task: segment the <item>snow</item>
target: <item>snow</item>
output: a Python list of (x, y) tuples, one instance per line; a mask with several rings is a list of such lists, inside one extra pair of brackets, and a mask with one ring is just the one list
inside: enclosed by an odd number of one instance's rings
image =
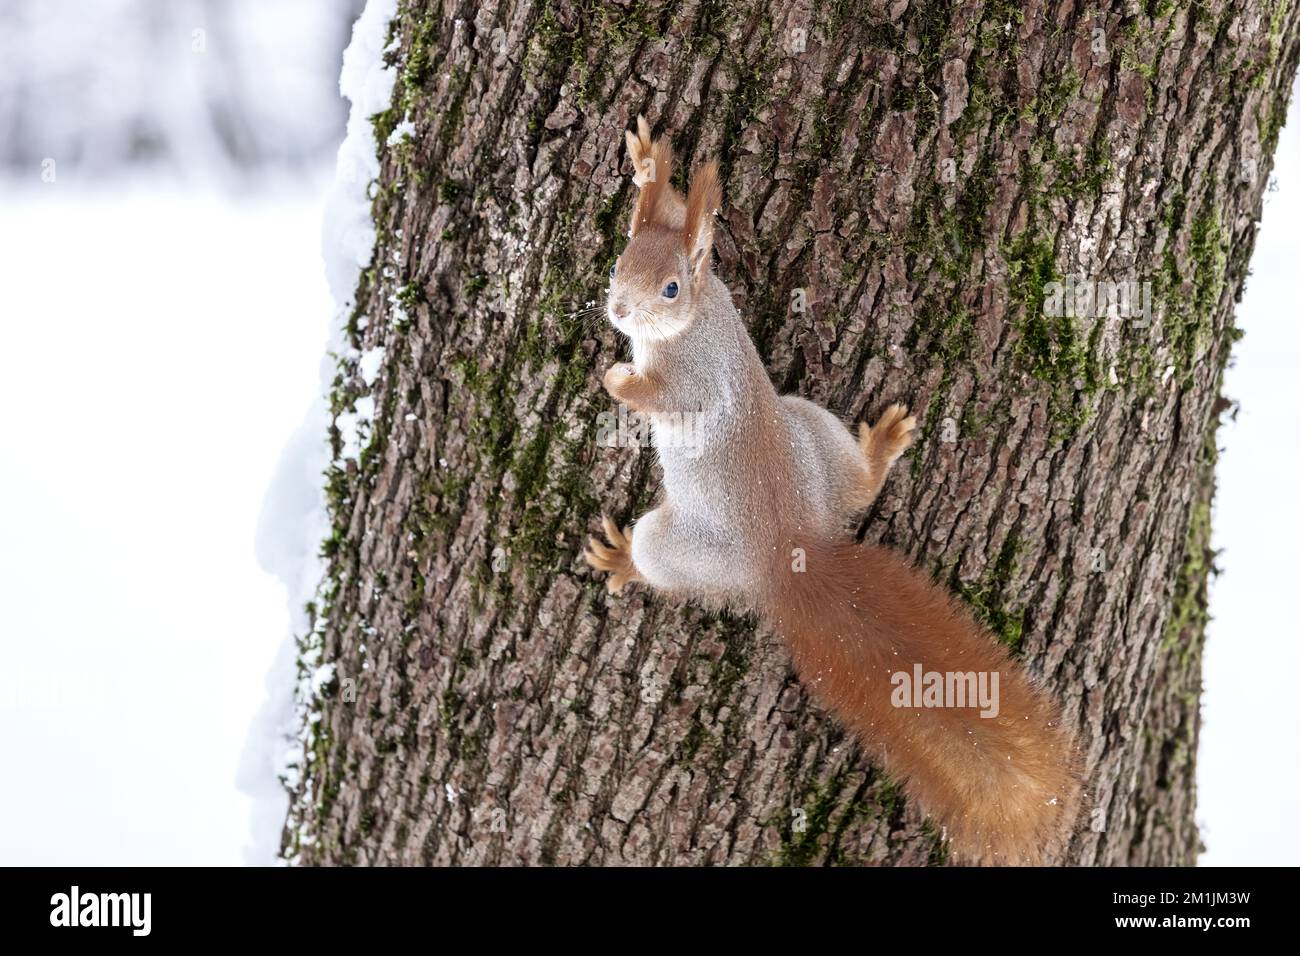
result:
[(330, 290), (337, 304), (350, 305), (361, 270), (369, 264), (374, 249), (375, 231), (370, 216), (369, 186), (379, 173), (377, 147), (370, 118), (389, 107), (397, 71), (383, 66), (382, 57), (387, 40), (388, 26), (396, 11), (396, 0), (369, 0), (353, 29), (352, 41), (345, 51), (339, 85), (341, 93), (351, 102), (346, 137), (337, 154), (336, 184), (327, 203), (322, 248), (325, 257)]
[[(324, 208), (321, 248), (333, 309), (329, 349), (321, 362), (315, 400), (282, 458), (263, 510), (258, 533), (258, 555), (264, 567), (284, 582), (292, 623), (266, 682), (267, 697), (251, 728), (239, 782), (241, 789), (254, 797), (254, 839), (245, 856), (253, 865), (275, 863), (288, 804), (280, 778), (294, 782), (305, 745), (303, 737), (314, 718), (313, 699), (333, 675), (332, 664), (318, 664), (300, 680), (296, 674), (297, 638), (306, 635), (310, 624), (303, 609), (314, 598), (323, 570), (318, 548), (330, 529), (322, 482), (330, 457), (326, 441), (329, 417), (325, 399), (335, 371), (335, 355), (346, 354), (343, 330), (354, 305), (354, 295), (361, 271), (371, 261), (376, 233), (370, 215), (371, 186), (380, 171), (371, 117), (389, 106), (397, 71), (382, 62), (390, 23), (396, 12), (396, 0), (368, 0), (344, 53), (339, 88), (350, 103), (347, 134), (337, 153), (334, 182)], [(344, 458), (358, 458), (376, 411), (373, 396), (363, 396), (336, 417)], [(380, 347), (359, 356), (360, 373), (367, 385), (373, 384), (384, 356)], [(318, 651), (309, 646), (304, 664), (314, 664)]]
[(388, 146), (397, 145), (413, 137), (415, 132), (415, 125), (410, 119), (404, 119), (394, 127), (386, 142)]
[[(290, 625), (281, 588), (253, 556), (258, 514), (278, 457), (295, 463), (303, 482), (319, 483), (300, 454), (281, 451), (318, 384), (331, 307), (316, 246), (325, 169), (298, 186), (280, 182), (246, 198), (160, 183), (155, 176), (111, 188), (61, 173), (55, 184), (0, 181), (4, 204), (0, 243), (6, 290), (0, 321), (7, 360), (0, 381), (0, 407), (6, 409), (4, 467), (0, 469), (0, 604), (5, 614), (0, 746), (0, 864), (239, 864), (255, 818), (263, 842), (282, 825), (284, 801), (265, 788), (257, 801), (236, 790), (250, 719), (265, 696), (264, 675), (275, 666), (275, 687), (293, 678), (293, 661), (282, 646)], [(314, 581), (278, 534), (258, 536), (259, 559)], [(328, 423), (317, 419), (302, 442), (317, 444)]]
[(358, 361), (358, 370), (366, 386), (372, 386), (377, 379), (379, 370), (383, 361), (385, 350), (381, 345), (363, 352)]
[(374, 417), (375, 405), (373, 396), (362, 396), (355, 401), (353, 410), (341, 412), (336, 418), (335, 423), (340, 433), (342, 441), (341, 459), (358, 460), (362, 449), (369, 436), (369, 426)]

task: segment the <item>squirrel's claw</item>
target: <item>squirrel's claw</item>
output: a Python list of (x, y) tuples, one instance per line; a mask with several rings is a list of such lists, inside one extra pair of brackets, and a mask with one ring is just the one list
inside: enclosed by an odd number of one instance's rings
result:
[(630, 530), (626, 536), (608, 516), (602, 516), (602, 526), (607, 539), (615, 548), (625, 549), (630, 556), (631, 541), (630, 536)]
[(594, 570), (608, 572), (607, 588), (610, 594), (619, 594), (626, 584), (644, 580), (633, 564), (632, 555), (631, 528), (620, 531), (612, 519), (602, 516), (602, 526), (609, 545), (592, 536), (584, 553), (584, 559)]

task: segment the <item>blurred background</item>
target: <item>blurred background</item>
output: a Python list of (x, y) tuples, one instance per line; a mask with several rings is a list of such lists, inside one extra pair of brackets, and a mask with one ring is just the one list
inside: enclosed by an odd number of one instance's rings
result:
[[(0, 0), (0, 328), (6, 361), (0, 387), (4, 424), (0, 495), (0, 864), (265, 864), (273, 862), (285, 801), (275, 779), (275, 730), (294, 677), (291, 640), (302, 590), (281, 582), (293, 543), (275, 518), (285, 503), (284, 463), (302, 462), (301, 445), (323, 440), (320, 372), (336, 310), (321, 261), (322, 210), (348, 114), (338, 76), (360, 0)], [(1294, 122), (1284, 133), (1239, 325), (1246, 330), (1225, 388), (1241, 409), (1224, 430), (1215, 533), (1222, 573), (1213, 584), (1199, 787), (1206, 863), (1293, 863), (1299, 841), (1289, 824), (1296, 802), (1300, 711), (1290, 705), (1300, 652), (1289, 596), (1297, 522), (1293, 472), (1300, 449), (1300, 423), (1291, 406), (1294, 357), (1300, 342), (1289, 285), (1300, 214), (1300, 135)]]
[(361, 0), (0, 0), (0, 325), (6, 358), (0, 400), (7, 412), (0, 483), (0, 773), (0, 864), (269, 863), (283, 810), (270, 761), (248, 741), (273, 663), (291, 632), (285, 588), (259, 565), (254, 546), (260, 512), (283, 450), (313, 401), (334, 311), (321, 261), (321, 210), (349, 112), (339, 90), (340, 64)]
[(137, 174), (174, 175), (188, 183), (243, 188), (264, 174), (310, 174), (330, 165), (348, 114), (336, 88), (341, 56), (364, 0), (99, 0), (92, 4), (70, 0), (3, 0), (0, 17), (0, 164), (20, 178), (52, 158), (61, 174), (79, 183)]

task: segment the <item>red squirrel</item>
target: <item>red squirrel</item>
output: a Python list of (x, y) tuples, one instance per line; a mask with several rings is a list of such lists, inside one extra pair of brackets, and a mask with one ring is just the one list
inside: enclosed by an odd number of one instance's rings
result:
[[(639, 117), (637, 131), (625, 134), (639, 192), (626, 247), (611, 269), (607, 308), (611, 323), (631, 340), (634, 362), (612, 365), (602, 380), (611, 397), (650, 420), (663, 476), (663, 502), (623, 530), (603, 517), (606, 542), (592, 538), (584, 557), (593, 568), (608, 573), (608, 590), (615, 595), (629, 582), (642, 582), (654, 591), (711, 605), (756, 610), (789, 646), (796, 671), (812, 695), (855, 734), (870, 755), (904, 783), (910, 797), (941, 826), (958, 862), (1034, 864), (1061, 853), (1081, 794), (1071, 739), (1053, 702), (956, 598), (892, 551), (856, 542), (852, 527), (879, 493), (889, 469), (912, 442), (918, 425), (902, 404), (891, 405), (873, 426), (860, 425), (856, 438), (837, 416), (798, 396), (778, 396), (725, 285), (712, 271), (713, 216), (722, 200), (716, 161), (697, 169), (684, 200), (671, 186), (672, 148)], [(692, 443), (665, 440), (686, 416), (693, 417)], [(998, 697), (992, 707), (973, 700), (976, 677)], [(938, 675), (913, 692), (905, 686), (923, 674)]]

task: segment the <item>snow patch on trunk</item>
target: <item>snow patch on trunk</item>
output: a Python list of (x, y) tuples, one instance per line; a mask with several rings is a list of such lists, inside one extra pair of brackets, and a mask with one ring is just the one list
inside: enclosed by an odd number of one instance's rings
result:
[[(334, 678), (332, 665), (319, 662), (319, 642), (305, 607), (315, 598), (325, 570), (319, 547), (331, 529), (323, 484), (331, 456), (327, 438), (331, 422), (326, 398), (336, 370), (336, 356), (345, 353), (345, 330), (362, 270), (371, 263), (376, 233), (371, 217), (371, 187), (379, 173), (377, 146), (370, 118), (389, 107), (397, 71), (384, 65), (389, 26), (396, 14), (397, 0), (369, 0), (353, 28), (352, 39), (343, 56), (339, 90), (351, 103), (346, 136), (338, 152), (334, 184), (323, 215), (322, 250), (329, 289), (336, 305), (329, 347), (321, 362), (321, 390), (284, 451), (265, 499), (257, 533), (256, 552), (259, 563), (286, 585), (293, 632), (283, 644), (266, 682), (267, 699), (253, 722), (239, 772), (238, 786), (254, 799), (252, 844), (245, 849), (245, 862), (256, 866), (278, 862), (282, 831), (289, 809), (289, 790), (297, 784), (302, 760), (309, 759), (317, 693)], [(362, 398), (336, 422), (344, 438), (343, 456), (359, 454), (361, 431), (373, 416), (373, 399)], [(372, 360), (375, 374), (383, 354)]]

